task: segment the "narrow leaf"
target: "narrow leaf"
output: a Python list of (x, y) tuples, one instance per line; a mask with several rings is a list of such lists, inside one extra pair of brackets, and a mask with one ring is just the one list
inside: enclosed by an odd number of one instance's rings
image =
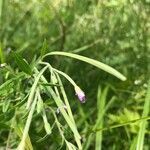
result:
[(47, 48), (47, 42), (45, 38), (44, 40), (41, 51), (41, 58), (44, 54), (45, 55)]
[[(146, 130), (147, 122), (148, 121), (144, 120), (140, 123), (140, 129), (139, 130), (137, 139), (136, 150), (143, 150), (144, 143), (144, 139)], [(150, 111), (150, 79), (148, 83), (147, 93), (145, 99), (145, 103), (144, 104), (142, 117), (148, 117), (148, 115)]]
[(13, 52), (13, 55), (18, 66), (20, 70), (26, 73), (27, 74), (32, 75), (32, 71), (30, 65), (26, 62), (28, 61), (26, 61), (17, 53)]
[(119, 72), (113, 68), (103, 63), (93, 59), (85, 57), (86, 56), (83, 56), (71, 53), (57, 51), (55, 52), (51, 52), (45, 55), (43, 58), (50, 55), (60, 55), (69, 57), (77, 59), (81, 61), (83, 61), (99, 68), (115, 76), (121, 80), (124, 81), (126, 80), (126, 77)]

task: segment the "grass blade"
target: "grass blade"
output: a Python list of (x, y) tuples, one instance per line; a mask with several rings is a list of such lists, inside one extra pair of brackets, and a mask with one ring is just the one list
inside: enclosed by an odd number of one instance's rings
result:
[[(100, 88), (98, 89), (97, 102), (97, 107), (98, 111), (97, 116), (97, 121), (95, 127), (96, 128), (102, 128), (103, 126), (103, 118), (104, 114), (103, 113), (105, 108), (106, 98), (108, 91), (108, 87), (106, 87), (103, 91), (102, 93)], [(95, 150), (101, 150), (102, 148), (102, 131), (100, 131), (96, 133), (96, 139), (95, 146)], [(100, 122), (99, 120), (100, 117)]]
[(89, 134), (98, 132), (99, 131), (104, 131), (116, 128), (125, 126), (136, 122), (140, 122), (146, 120), (144, 121), (150, 120), (150, 116), (141, 118), (138, 119), (132, 120), (122, 123), (110, 126), (106, 127), (93, 130), (89, 131)]
[[(143, 150), (144, 140), (145, 133), (147, 122), (148, 121), (144, 120), (140, 123), (140, 127), (138, 135), (137, 142), (136, 150)], [(147, 90), (147, 94), (145, 98), (144, 110), (143, 111), (142, 117), (147, 117), (149, 113), (150, 109), (150, 79), (149, 81)]]
[(27, 119), (23, 133), (23, 135), (20, 143), (18, 147), (18, 150), (24, 150), (25, 146), (25, 142), (28, 135), (29, 130), (32, 119), (33, 114), (36, 106), (37, 101), (37, 97), (38, 91), (35, 95), (35, 97), (33, 103), (32, 103), (30, 111)]

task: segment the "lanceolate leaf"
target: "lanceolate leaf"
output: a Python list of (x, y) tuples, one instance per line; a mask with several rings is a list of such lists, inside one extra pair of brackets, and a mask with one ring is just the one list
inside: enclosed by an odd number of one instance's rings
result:
[(30, 65), (17, 53), (13, 52), (13, 55), (18, 66), (20, 70), (26, 73), (27, 74), (32, 75), (32, 71)]

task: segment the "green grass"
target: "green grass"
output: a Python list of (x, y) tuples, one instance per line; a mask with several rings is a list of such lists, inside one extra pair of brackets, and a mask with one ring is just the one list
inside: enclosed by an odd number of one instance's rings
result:
[[(142, 150), (143, 149), (144, 141), (145, 134), (146, 132), (147, 122), (148, 121), (145, 120), (141, 121), (140, 126), (140, 127), (137, 137), (137, 144), (136, 149), (138, 150)], [(142, 118), (143, 117), (147, 117), (149, 115), (150, 109), (150, 80), (148, 83), (147, 94), (146, 92), (145, 102), (143, 108)]]

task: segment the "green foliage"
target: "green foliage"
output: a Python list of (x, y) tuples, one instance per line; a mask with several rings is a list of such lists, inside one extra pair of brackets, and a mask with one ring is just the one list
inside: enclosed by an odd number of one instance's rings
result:
[(15, 59), (18, 66), (20, 70), (21, 70), (26, 73), (30, 75), (32, 75), (32, 71), (29, 65), (19, 54), (15, 53), (13, 53), (14, 59)]
[[(149, 83), (148, 83), (150, 71), (150, 17), (149, 0), (107, 0), (103, 1), (99, 0), (82, 0), (78, 1), (72, 0), (31, 0), (22, 1), (16, 0), (0, 0), (0, 103), (0, 149), (25, 149), (29, 150), (36, 149), (67, 149), (71, 150), (80, 149), (112, 149), (117, 150), (121, 148), (135, 150), (150, 149), (149, 98)], [(75, 89), (80, 86), (79, 92), (85, 93), (86, 103), (82, 104), (76, 100), (75, 93)], [(74, 59), (69, 59), (61, 56), (66, 56)], [(91, 66), (81, 62), (82, 61), (92, 65)], [(94, 69), (95, 66), (103, 70)], [(108, 75), (109, 73), (115, 76)], [(116, 79), (118, 78), (125, 82)], [(81, 61), (73, 60), (76, 59)]]

